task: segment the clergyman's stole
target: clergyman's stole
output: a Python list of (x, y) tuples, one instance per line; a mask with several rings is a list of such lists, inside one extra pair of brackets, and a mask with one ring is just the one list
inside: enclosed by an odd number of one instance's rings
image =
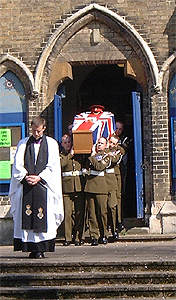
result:
[[(45, 186), (45, 182), (41, 181), (33, 186), (29, 185), (24, 178), (23, 182), (23, 191), (22, 214), (22, 229), (31, 230), (35, 232), (47, 232), (47, 190)], [(45, 169), (48, 162), (48, 147), (47, 140), (45, 135), (41, 138), (39, 152), (37, 158), (36, 165), (35, 162), (34, 143), (36, 141), (32, 135), (27, 142), (24, 157), (24, 168), (28, 171), (28, 175), (38, 175)]]

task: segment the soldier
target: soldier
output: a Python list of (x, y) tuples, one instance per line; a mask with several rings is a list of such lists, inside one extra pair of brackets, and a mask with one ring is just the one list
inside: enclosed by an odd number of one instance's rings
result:
[(65, 134), (62, 138), (62, 145), (63, 149), (61, 153), (62, 181), (62, 185), (64, 202), (65, 222), (64, 221), (65, 227), (65, 237), (64, 246), (69, 246), (72, 240), (73, 222), (72, 218), (73, 208), (74, 210), (74, 230), (75, 246), (79, 246), (83, 244), (82, 237), (84, 225), (85, 203), (82, 191), (82, 186), (81, 155), (74, 155), (74, 151), (72, 147), (71, 137)]
[(120, 164), (120, 170), (118, 167), (116, 170), (116, 176), (118, 176), (118, 178), (121, 174), (121, 195), (118, 195), (118, 216), (117, 227), (119, 231), (123, 230), (124, 228), (124, 226), (122, 222), (122, 214), (121, 210), (122, 204), (125, 205), (126, 195), (126, 186), (127, 170), (128, 154), (128, 150), (130, 142), (129, 138), (124, 134), (124, 122), (120, 120), (117, 120), (116, 123), (116, 130), (114, 135), (119, 139), (119, 145), (125, 150), (125, 154), (124, 154)]
[[(107, 140), (102, 136), (98, 141), (96, 146), (95, 151), (92, 152), (92, 156), (88, 157), (89, 165), (89, 169), (84, 191), (86, 192), (87, 206), (88, 211), (89, 227), (90, 235), (92, 240), (91, 245), (94, 246), (98, 245), (98, 243), (107, 244), (107, 233), (108, 235), (107, 228), (107, 201), (108, 197), (107, 193), (107, 189), (104, 172), (110, 161), (108, 156), (105, 152), (107, 145)], [(99, 236), (100, 233), (100, 238)]]
[(118, 145), (118, 138), (115, 136), (111, 136), (109, 140), (109, 145), (108, 154), (111, 158), (111, 164), (106, 170), (105, 175), (108, 191), (108, 220), (110, 225), (113, 238), (114, 241), (118, 240), (118, 233), (116, 230), (116, 221), (117, 223), (116, 216), (116, 209), (118, 209), (118, 200), (120, 199), (121, 185), (121, 176), (119, 176), (120, 172), (121, 171), (118, 172), (120, 163), (122, 158), (122, 153), (124, 153), (124, 149), (119, 146)]

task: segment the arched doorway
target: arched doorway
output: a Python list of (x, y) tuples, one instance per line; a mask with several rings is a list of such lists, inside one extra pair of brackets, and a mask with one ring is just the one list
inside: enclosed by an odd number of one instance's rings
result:
[[(121, 119), (125, 124), (125, 134), (129, 137), (130, 141), (127, 168), (127, 175), (126, 196), (123, 200), (122, 207), (124, 218), (137, 218), (136, 197), (135, 168), (134, 167), (134, 144), (133, 121), (132, 94), (133, 91), (140, 91), (141, 89), (136, 80), (126, 77), (125, 74), (124, 66), (119, 66), (116, 64), (91, 64), (89, 65), (75, 65), (72, 67), (73, 73), (73, 81), (69, 80), (65, 81), (65, 98), (62, 103), (63, 107), (63, 133), (67, 132), (67, 126), (72, 120), (75, 114), (81, 112), (89, 110), (90, 105), (95, 104), (100, 104), (104, 106), (106, 111), (110, 111), (115, 114), (115, 119)], [(70, 109), (70, 103), (75, 103), (75, 106)]]
[[(135, 182), (134, 165), (133, 124), (133, 117), (131, 95), (132, 91), (136, 91), (137, 87), (137, 82), (132, 79), (124, 77), (124, 67), (119, 67), (116, 65), (110, 65), (97, 65), (94, 70), (90, 72), (81, 85), (79, 91), (80, 102), (81, 106), (81, 110), (87, 110), (91, 104), (100, 104), (104, 106), (106, 111), (111, 111), (115, 116), (115, 120), (121, 120), (125, 125), (125, 134), (130, 138), (131, 142), (129, 146), (127, 167), (127, 171), (126, 192), (122, 200), (122, 214), (124, 218), (131, 217), (136, 217), (136, 205)], [(76, 66), (75, 71), (76, 73)]]

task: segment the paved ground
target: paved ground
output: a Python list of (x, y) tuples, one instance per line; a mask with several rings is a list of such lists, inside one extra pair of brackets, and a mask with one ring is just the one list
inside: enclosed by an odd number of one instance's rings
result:
[[(123, 262), (127, 261), (131, 262), (138, 261), (176, 261), (176, 239), (173, 240), (165, 241), (158, 241), (126, 242), (122, 242), (110, 243), (106, 245), (100, 245), (93, 247), (86, 243), (85, 245), (77, 247), (73, 245), (64, 248), (60, 242), (56, 246), (56, 251), (53, 253), (45, 253), (46, 258), (39, 261), (42, 263), (53, 263), (60, 262), (64, 263), (77, 262)], [(0, 261), (13, 263), (22, 262), (28, 261), (29, 263), (28, 253), (14, 252), (12, 246), (0, 246)], [(40, 260), (31, 260), (29, 261), (35, 262)]]

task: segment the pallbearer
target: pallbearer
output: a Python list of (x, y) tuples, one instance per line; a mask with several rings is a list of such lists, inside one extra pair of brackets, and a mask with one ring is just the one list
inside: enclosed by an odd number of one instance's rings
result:
[(118, 233), (116, 230), (117, 219), (116, 216), (116, 210), (119, 209), (118, 205), (118, 201), (119, 197), (118, 196), (121, 192), (121, 178), (120, 174), (119, 165), (125, 152), (123, 148), (119, 145), (118, 144), (118, 137), (116, 136), (111, 136), (109, 140), (109, 148), (107, 152), (111, 159), (111, 163), (106, 170), (105, 175), (106, 182), (108, 190), (108, 219), (111, 229), (112, 236), (114, 241), (118, 240)]
[[(62, 172), (62, 184), (63, 192), (64, 204), (65, 220), (64, 218), (65, 237), (64, 246), (69, 246), (72, 241), (72, 232), (75, 246), (79, 246), (83, 244), (82, 238), (84, 226), (85, 204), (84, 196), (82, 190), (83, 181), (82, 170), (82, 161), (83, 157), (80, 155), (75, 155), (72, 147), (72, 143), (70, 135), (65, 134), (62, 138), (61, 162)], [(74, 222), (72, 217), (74, 211)]]
[(93, 151), (91, 156), (88, 159), (87, 174), (87, 178), (84, 190), (86, 194), (87, 206), (88, 212), (89, 228), (91, 239), (91, 245), (96, 247), (99, 243), (103, 244), (107, 244), (108, 240), (107, 239), (107, 208), (108, 192), (105, 177), (105, 171), (107, 167), (108, 167), (110, 163), (110, 157), (106, 154), (105, 150), (107, 146), (107, 140), (103, 137), (101, 137), (96, 144), (95, 151)]

